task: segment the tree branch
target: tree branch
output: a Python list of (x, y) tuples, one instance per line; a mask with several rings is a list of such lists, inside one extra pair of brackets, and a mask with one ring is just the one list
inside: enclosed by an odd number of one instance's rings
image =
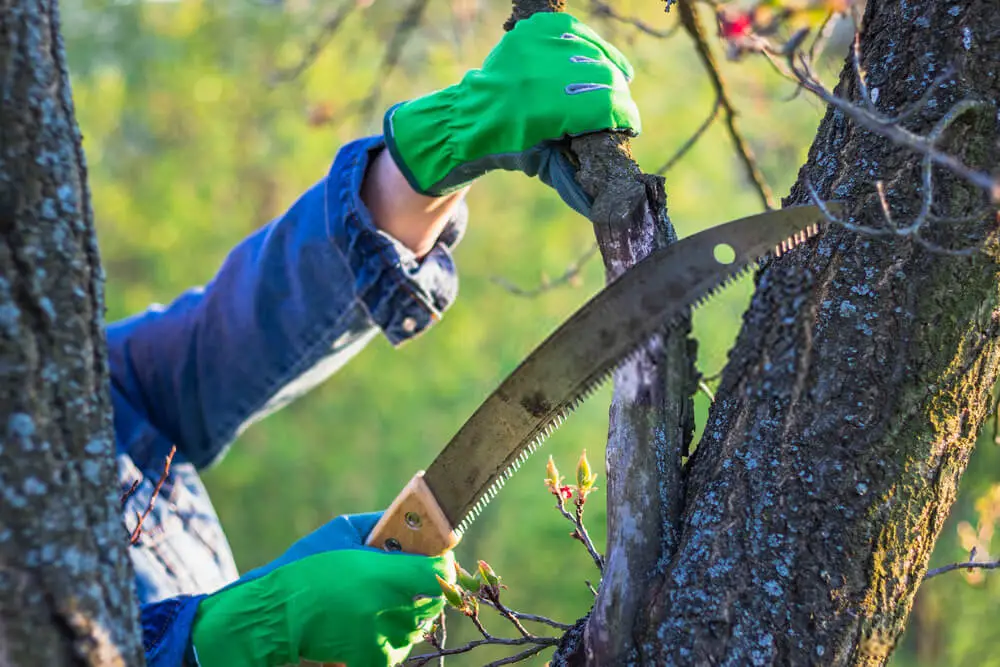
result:
[(482, 646), (494, 645), (507, 646), (520, 646), (531, 645), (530, 649), (514, 655), (489, 664), (494, 665), (512, 664), (526, 659), (549, 647), (558, 646), (559, 638), (549, 637), (532, 637), (508, 638), (496, 637), (487, 633), (483, 639), (471, 641), (464, 645), (448, 649), (443, 649), (430, 653), (410, 657), (400, 664), (421, 667), (432, 660), (448, 656), (466, 653)]
[(582, 543), (587, 550), (599, 571), (603, 574), (604, 566), (604, 559), (596, 549), (583, 521), (583, 510), (584, 504), (577, 499), (575, 503), (576, 512), (570, 513), (565, 507), (565, 500), (563, 496), (559, 494), (555, 494), (557, 499), (557, 508), (564, 518), (574, 525), (575, 530), (572, 537)]
[(725, 113), (726, 126), (746, 171), (748, 177), (753, 184), (764, 207), (768, 209), (778, 208), (777, 202), (771, 189), (759, 167), (753, 152), (737, 125), (737, 112), (730, 98), (727, 86), (708, 43), (705, 31), (694, 5), (694, 0), (679, 0), (677, 3), (681, 24), (694, 42), (697, 53), (705, 68), (717, 96), (718, 101)]
[(276, 70), (269, 79), (272, 87), (280, 83), (291, 81), (299, 76), (312, 65), (339, 29), (347, 17), (359, 4), (354, 0), (344, 0), (338, 7), (323, 23), (318, 34), (306, 49), (305, 53), (298, 63), (292, 67)]
[[(690, 321), (684, 320), (668, 335), (655, 335), (616, 371), (606, 452), (608, 488), (608, 538), (602, 583), (587, 627), (587, 650), (599, 664), (622, 664), (628, 649), (633, 629), (646, 603), (647, 591), (634, 583), (647, 578), (659, 559), (668, 557), (677, 544), (675, 528), (681, 515), (681, 459), (693, 432), (692, 396), (696, 390), (692, 345), (689, 341)], [(569, 152), (579, 167), (577, 180), (594, 201), (590, 216), (604, 261), (607, 280), (613, 280), (651, 252), (677, 240), (668, 216), (662, 177), (642, 173), (632, 158), (627, 136), (602, 132), (572, 139)], [(539, 11), (559, 11), (565, 6), (561, 0), (513, 0), (513, 14), (504, 27), (510, 29), (519, 20)], [(565, 658), (558, 650), (553, 664)], [(574, 641), (568, 651), (581, 648)]]
[(491, 281), (513, 295), (529, 298), (534, 298), (552, 290), (568, 284), (575, 285), (583, 268), (596, 254), (599, 247), (595, 244), (568, 266), (562, 274), (553, 280), (544, 279), (534, 288), (522, 288), (500, 276), (491, 276)]
[(677, 151), (656, 171), (657, 175), (664, 175), (684, 157), (695, 145), (716, 120), (722, 107), (721, 98), (717, 97), (716, 98), (710, 113), (702, 123)]
[(648, 35), (662, 39), (668, 38), (675, 34), (679, 26), (675, 26), (667, 30), (659, 30), (637, 18), (620, 14), (620, 13), (607, 3), (599, 0), (591, 0), (590, 5), (591, 13), (595, 16), (609, 19), (629, 25)]
[[(547, 617), (515, 611), (505, 607), (507, 613), (520, 620), (528, 621), (546, 625), (559, 630), (567, 630), (574, 626), (559, 622)], [(485, 599), (481, 601), (488, 606), (496, 608), (492, 601)]]
[(396, 26), (387, 46), (372, 88), (367, 97), (359, 103), (359, 114), (363, 119), (370, 116), (378, 103), (382, 88), (382, 83), (388, 79), (399, 63), (403, 49), (416, 29), (420, 24), (430, 0), (413, 0)]
[[(920, 164), (920, 205), (918, 213), (904, 226), (893, 212), (884, 181), (876, 180), (874, 184), (883, 226), (860, 225), (831, 214), (807, 175), (803, 180), (803, 185), (811, 200), (822, 210), (829, 221), (851, 231), (872, 236), (897, 236), (909, 239), (931, 252), (955, 256), (967, 256), (979, 251), (983, 245), (981, 237), (971, 245), (956, 249), (943, 247), (924, 238), (923, 234), (929, 223), (974, 223), (982, 220), (988, 211), (986, 206), (968, 216), (942, 217), (934, 215), (935, 196), (934, 165), (940, 164), (984, 190), (994, 204), (1000, 190), (1000, 180), (986, 173), (968, 168), (959, 159), (940, 150), (937, 145), (960, 117), (984, 111), (992, 115), (993, 105), (977, 100), (963, 99), (953, 104), (924, 136), (902, 127), (902, 122), (929, 109), (935, 92), (956, 74), (948, 67), (928, 85), (916, 101), (904, 105), (900, 111), (891, 115), (880, 112), (877, 105), (878, 91), (870, 89), (861, 58), (861, 30), (855, 15), (855, 31), (851, 52), (851, 68), (860, 101), (856, 102), (838, 95), (823, 85), (813, 66), (812, 57), (799, 50), (805, 39), (805, 31), (800, 33), (778, 50), (769, 44), (762, 53), (767, 56), (783, 54), (787, 62), (786, 75), (798, 82), (799, 86), (842, 112), (860, 126), (922, 156)], [(907, 178), (900, 174), (898, 181)]]
[[(856, 26), (856, 33), (852, 48), (852, 66), (861, 101), (855, 102), (838, 95), (824, 85), (815, 71), (810, 57), (800, 49), (808, 32), (803, 29), (778, 48), (762, 40), (760, 51), (781, 73), (824, 102), (840, 111), (861, 127), (923, 156), (931, 162), (948, 170), (984, 191), (993, 204), (1000, 204), (1000, 178), (983, 171), (970, 168), (957, 158), (938, 149), (936, 145), (942, 134), (959, 116), (975, 110), (988, 112), (994, 109), (994, 104), (985, 100), (965, 99), (956, 103), (927, 136), (922, 136), (903, 127), (902, 123), (926, 108), (933, 97), (947, 81), (954, 78), (955, 73), (948, 68), (928, 84), (920, 98), (908, 105), (900, 112), (892, 115), (884, 114), (879, 111), (869, 89), (860, 60), (860, 26)], [(775, 56), (784, 59), (785, 67), (777, 60)]]
[(957, 562), (930, 570), (927, 573), (924, 577), (925, 580), (956, 570), (991, 570), (1000, 568), (1000, 560), (994, 560), (996, 561), (980, 562), (969, 561), (965, 562)]
[[(895, 238), (869, 238), (832, 225), (823, 235), (762, 267), (700, 442), (687, 468), (683, 547), (666, 563), (648, 625), (635, 633), (636, 661), (646, 664), (806, 664), (815, 662), (882, 665), (897, 641), (987, 411), (1000, 357), (997, 321), (997, 243), (970, 257), (945, 257)], [(950, 107), (964, 99), (997, 99), (997, 34), (977, 31), (992, 7), (982, 3), (962, 3), (959, 19), (934, 0), (868, 3), (863, 55), (870, 64), (869, 93), (881, 88), (878, 109), (889, 110), (919, 96), (947, 60), (961, 73), (935, 91), (936, 105), (913, 117), (910, 129), (925, 137)], [(921, 157), (856, 123), (835, 104), (828, 110), (787, 204), (808, 203), (807, 177), (819, 196), (844, 201), (845, 221), (877, 227), (885, 209), (871, 186), (883, 168), (918, 177), (900, 182), (892, 217), (922, 209)], [(980, 169), (997, 164), (996, 119), (977, 113), (960, 123), (962, 159)], [(960, 178), (941, 178), (939, 197), (963, 213), (982, 193)], [(837, 89), (842, 96), (855, 94), (854, 69), (849, 58)], [(977, 26), (976, 40), (966, 49), (960, 39), (963, 25)], [(984, 234), (996, 222), (985, 215), (971, 231)], [(794, 573), (817, 573), (806, 581)], [(933, 30), (915, 28), (926, 20)], [(868, 111), (855, 96), (856, 108)]]

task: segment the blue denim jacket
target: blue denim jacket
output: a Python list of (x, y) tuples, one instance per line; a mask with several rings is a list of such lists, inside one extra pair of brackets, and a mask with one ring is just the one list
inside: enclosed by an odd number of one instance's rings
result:
[(369, 161), (385, 146), (380, 136), (355, 141), (341, 148), (327, 176), (310, 189), (284, 214), (236, 246), (208, 286), (186, 292), (167, 307), (156, 307), (107, 327), (120, 484), (123, 495), (139, 481), (124, 507), (124, 522), (130, 533), (148, 504), (171, 446), (178, 447), (172, 467), (132, 551), (147, 662), (152, 667), (178, 667), (184, 663), (192, 624), (200, 599), (239, 577), (226, 537), (197, 471), (217, 461), (242, 429), (318, 385), (357, 353), (381, 330), (395, 346), (418, 334), (439, 318), (456, 296), (457, 282), (450, 252), (464, 232), (467, 214), (464, 202), (430, 254), (419, 261), (394, 239), (377, 230), (359, 196)]

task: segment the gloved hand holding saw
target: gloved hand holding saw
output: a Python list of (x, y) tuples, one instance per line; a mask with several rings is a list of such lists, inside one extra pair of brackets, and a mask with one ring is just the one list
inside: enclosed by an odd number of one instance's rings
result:
[(451, 556), (432, 558), (399, 553), (392, 554), (364, 546), (364, 541), (382, 513), (338, 517), (292, 545), (282, 556), (265, 566), (251, 571), (232, 584), (201, 601), (191, 636), (192, 652), (201, 667), (276, 667), (296, 664), (303, 660), (324, 663), (342, 663), (352, 667), (392, 665), (402, 661), (445, 606), (436, 575), (453, 582), (456, 576)]

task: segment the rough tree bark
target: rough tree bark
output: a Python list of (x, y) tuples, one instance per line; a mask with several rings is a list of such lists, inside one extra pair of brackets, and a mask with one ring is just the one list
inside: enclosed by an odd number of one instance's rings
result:
[[(972, 224), (932, 224), (927, 237), (943, 246), (964, 246), (985, 239), (982, 252), (967, 258), (934, 253), (909, 240), (861, 235), (835, 225), (815, 240), (763, 268), (698, 448), (678, 481), (676, 460), (659, 461), (655, 476), (668, 493), (641, 498), (613, 492), (623, 478), (616, 466), (674, 450), (651, 447), (652, 438), (620, 431), (627, 441), (610, 442), (609, 548), (631, 580), (605, 580), (583, 643), (572, 633), (552, 661), (556, 664), (826, 664), (883, 665), (900, 635), (935, 542), (989, 406), (1000, 362), (1000, 250), (993, 234), (999, 222), (994, 211)], [(960, 99), (983, 100), (989, 110), (962, 115), (940, 145), (973, 166), (993, 170), (999, 159), (1000, 19), (995, 0), (868, 0), (862, 36), (862, 58), (878, 109), (888, 114), (919, 98), (946, 67), (955, 70), (906, 127), (924, 135)], [(854, 125), (840, 112), (830, 110), (822, 122), (805, 166), (785, 205), (810, 202), (804, 184), (808, 178), (824, 198), (845, 200), (850, 218), (858, 224), (884, 225), (873, 181), (884, 179), (896, 219), (913, 219), (923, 198), (918, 156)], [(964, 217), (983, 202), (982, 192), (936, 168), (936, 213)], [(632, 619), (601, 610), (614, 595), (636, 600), (620, 587), (653, 592), (647, 608)], [(650, 535), (629, 541), (622, 526), (647, 521), (650, 512), (665, 519)], [(837, 92), (858, 100), (858, 88), (848, 61)], [(615, 405), (642, 377), (618, 375)], [(621, 216), (616, 223), (634, 225), (633, 235), (647, 228), (639, 217)], [(648, 481), (627, 466), (624, 475), (648, 490)], [(664, 511), (665, 497), (673, 498), (680, 512)], [(609, 634), (623, 638), (621, 645), (606, 640)], [(678, 422), (659, 424), (669, 432)]]
[(143, 665), (143, 658), (134, 593), (134, 580), (115, 490), (106, 351), (104, 343), (102, 273), (96, 243), (80, 137), (75, 118), (55, 0), (0, 0), (0, 253), (0, 591), (0, 666), (70, 665)]

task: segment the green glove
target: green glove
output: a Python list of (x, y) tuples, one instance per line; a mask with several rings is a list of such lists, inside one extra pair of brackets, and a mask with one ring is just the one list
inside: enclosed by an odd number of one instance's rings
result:
[(413, 188), (420, 193), (437, 196), (452, 192), (493, 169), (518, 170), (539, 178), (556, 189), (568, 204), (586, 216), (592, 203), (576, 182), (574, 169), (562, 151), (569, 137), (605, 130), (623, 131), (636, 136), (640, 130), (640, 116), (627, 85), (635, 72), (625, 56), (585, 25), (567, 13), (540, 13), (519, 22), (489, 54), (481, 69), (469, 71), (460, 83), (415, 100), (390, 107), (384, 118), (384, 133), (389, 151)]
[(403, 660), (445, 605), (435, 574), (452, 582), (455, 576), (452, 556), (436, 558), (385, 552), (363, 546), (365, 538), (381, 514), (373, 514), (339, 517), (293, 545), (285, 554), (267, 566), (248, 573), (238, 581), (201, 601), (190, 637), (200, 667), (275, 667), (297, 664), (302, 660), (345, 664), (349, 667), (392, 666)]

